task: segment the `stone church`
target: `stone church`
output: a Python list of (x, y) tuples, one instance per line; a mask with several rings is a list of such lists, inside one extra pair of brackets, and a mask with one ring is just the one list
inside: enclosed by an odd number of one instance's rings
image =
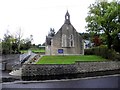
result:
[(83, 45), (84, 43), (82, 38), (73, 26), (70, 21), (70, 15), (68, 11), (67, 11), (65, 15), (65, 19), (64, 23), (57, 33), (56, 34), (52, 36), (50, 35), (46, 36), (46, 55), (77, 55), (84, 54), (84, 45)]

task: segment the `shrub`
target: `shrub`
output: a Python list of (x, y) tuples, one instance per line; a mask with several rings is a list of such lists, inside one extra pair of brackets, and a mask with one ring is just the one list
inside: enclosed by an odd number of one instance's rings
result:
[(89, 49), (85, 49), (85, 55), (97, 55), (107, 59), (112, 60), (120, 61), (120, 53), (119, 53), (112, 49), (109, 49), (105, 46), (98, 46), (100, 47), (96, 47)]
[(85, 49), (84, 52), (85, 55), (93, 55), (93, 53), (92, 49)]

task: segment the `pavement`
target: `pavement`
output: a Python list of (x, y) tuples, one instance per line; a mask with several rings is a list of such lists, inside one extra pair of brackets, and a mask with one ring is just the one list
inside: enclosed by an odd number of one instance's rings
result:
[(22, 72), (22, 68), (17, 69), (19, 70), (14, 70), (9, 73), (10, 75), (17, 76), (21, 76)]
[(15, 76), (8, 74), (11, 72), (9, 71), (2, 71), (2, 75), (0, 79), (7, 78), (13, 78), (20, 79), (20, 77), (19, 76)]

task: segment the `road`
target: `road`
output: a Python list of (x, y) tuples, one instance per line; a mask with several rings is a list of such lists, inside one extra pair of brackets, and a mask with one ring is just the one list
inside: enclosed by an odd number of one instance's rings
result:
[(14, 89), (18, 88), (16, 89), (20, 88), (23, 89), (32, 88), (29, 90), (34, 90), (36, 88), (118, 88), (119, 85), (120, 87), (120, 76), (118, 75), (119, 76), (113, 75), (115, 76), (107, 76), (103, 77), (99, 78), (101, 77), (93, 78), (91, 78), (87, 79), (89, 78), (85, 79), (87, 78), (81, 79), (70, 80), (54, 81), (42, 82), (22, 83), (4, 83), (2, 84), (2, 88), (7, 88), (7, 90), (11, 88), (16, 88)]

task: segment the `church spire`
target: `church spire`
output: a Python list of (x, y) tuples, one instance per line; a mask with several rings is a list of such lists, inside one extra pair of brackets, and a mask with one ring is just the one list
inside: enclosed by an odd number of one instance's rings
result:
[(65, 15), (65, 24), (70, 24), (70, 15), (68, 11), (68, 9)]

